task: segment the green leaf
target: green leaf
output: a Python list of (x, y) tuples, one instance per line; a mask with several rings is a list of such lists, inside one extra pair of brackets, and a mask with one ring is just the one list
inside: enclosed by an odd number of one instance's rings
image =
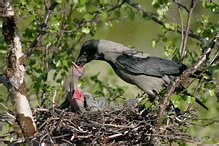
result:
[(157, 43), (156, 40), (153, 39), (152, 42), (152, 47), (155, 48)]
[(80, 6), (82, 7), (78, 7), (76, 10), (80, 13), (82, 13), (86, 11), (86, 6)]
[(78, 4), (80, 2), (77, 0), (73, 0), (74, 5), (75, 4)]
[(82, 5), (86, 3), (86, 0), (79, 0), (79, 3)]
[(33, 66), (36, 62), (35, 59), (30, 59), (27, 63), (27, 65)]
[(163, 4), (167, 4), (168, 0), (158, 0), (159, 3), (163, 5)]
[(167, 29), (170, 29), (170, 24), (168, 23), (166, 23), (164, 24)]
[(96, 33), (96, 32), (92, 27), (90, 30), (90, 35), (94, 36)]
[(5, 50), (0, 50), (1, 55), (2, 54), (6, 54), (8, 52)]
[(187, 99), (188, 103), (193, 103), (191, 104), (195, 103), (195, 98), (190, 96), (188, 96)]
[(143, 13), (142, 17), (146, 20), (151, 20), (151, 16), (146, 15), (148, 14)]
[(127, 9), (128, 18), (132, 21), (134, 20), (135, 16), (135, 15), (134, 11), (130, 8)]
[(166, 10), (164, 9), (157, 9), (157, 12), (159, 16), (163, 17), (166, 12)]
[(78, 24), (82, 23), (81, 22), (79, 19), (75, 18), (73, 20), (74, 23)]
[(29, 15), (28, 19), (32, 21), (35, 17), (34, 15)]
[(61, 79), (57, 79), (56, 82), (62, 84), (63, 80), (60, 78)]
[(55, 0), (55, 2), (60, 3), (64, 0)]
[(104, 11), (100, 12), (102, 13), (102, 15), (100, 19), (102, 21), (106, 20), (107, 16), (107, 15)]
[(23, 5), (27, 3), (26, 2), (25, 0), (20, 0), (20, 1)]
[(160, 6), (161, 5), (157, 2), (155, 1), (157, 0), (153, 0), (152, 5), (154, 8), (159, 8)]
[(175, 95), (171, 95), (170, 100), (173, 102), (178, 101), (180, 98), (180, 96), (178, 95), (173, 94)]
[(174, 105), (175, 107), (179, 107), (180, 103), (179, 99), (182, 98), (178, 95), (171, 95), (170, 99)]
[(28, 10), (28, 11), (32, 11), (33, 9), (33, 5), (28, 4), (27, 6), (26, 4), (26, 6)]
[(35, 69), (37, 73), (42, 73), (43, 71), (43, 67), (41, 66), (39, 66)]
[(147, 102), (146, 101), (145, 106), (146, 109), (150, 107), (152, 104), (151, 102)]
[(212, 88), (214, 89), (209, 89), (209, 92), (211, 96), (215, 96), (216, 94), (216, 88)]
[[(85, 14), (83, 18), (87, 20), (89, 20), (93, 18), (93, 16), (89, 14)], [(79, 22), (80, 22), (80, 21), (79, 20)]]
[(89, 27), (82, 27), (82, 32), (86, 34), (88, 34), (90, 31)]
[(63, 66), (67, 66), (68, 68), (68, 64), (67, 60), (63, 59), (65, 60), (62, 60), (62, 62)]
[(119, 12), (118, 10), (114, 12), (114, 17), (116, 18), (121, 17), (121, 15), (120, 10)]

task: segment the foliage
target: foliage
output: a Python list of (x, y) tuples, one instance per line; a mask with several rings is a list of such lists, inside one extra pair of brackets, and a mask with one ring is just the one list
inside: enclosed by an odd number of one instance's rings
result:
[[(146, 11), (141, 7), (132, 3), (127, 0), (77, 0), (52, 0), (51, 2), (35, 0), (12, 1), (13, 8), (16, 12), (19, 22), (20, 35), (22, 39), (22, 46), (24, 51), (27, 51), (33, 41), (38, 35), (42, 28), (45, 27), (44, 34), (33, 51), (31, 56), (26, 65), (26, 72), (28, 80), (28, 95), (37, 98), (38, 106), (51, 107), (51, 98), (56, 89), (58, 97), (65, 97), (66, 83), (71, 79), (70, 74), (71, 62), (75, 60), (76, 55), (81, 47), (81, 42), (85, 40), (88, 36), (93, 37), (97, 35), (100, 30), (102, 25), (112, 27), (128, 19), (134, 23), (138, 18), (142, 21), (153, 21), (160, 25), (160, 32), (156, 38), (152, 38), (152, 47), (155, 48), (162, 42), (165, 55), (170, 57), (175, 61), (179, 62), (180, 38), (180, 34), (181, 26), (180, 22), (183, 20), (185, 26), (188, 18), (190, 3), (185, 3), (183, 8), (174, 1), (162, 0), (153, 0), (150, 6), (153, 12)], [(218, 8), (215, 3), (205, 1), (199, 3), (203, 6), (196, 6), (201, 9), (199, 12), (203, 9), (209, 12), (204, 14), (192, 21), (192, 25), (197, 26), (189, 32), (198, 36), (206, 40), (205, 44), (201, 41), (197, 39), (189, 40), (186, 46), (186, 51), (184, 56), (183, 63), (189, 66), (198, 60), (204, 47), (207, 46), (214, 35), (219, 29), (216, 21), (209, 16), (218, 11)], [(113, 86), (109, 83), (100, 80), (97, 74), (90, 77), (94, 85), (90, 90), (93, 90), (96, 86), (95, 95), (105, 97), (109, 103), (114, 102), (122, 98), (125, 91), (125, 87)], [(216, 94), (215, 81), (198, 81), (197, 86), (189, 86), (189, 93), (196, 96), (203, 102), (207, 102), (208, 98), (205, 92), (209, 92), (210, 96), (215, 97)], [(171, 96), (171, 100), (175, 107), (179, 107), (181, 109), (185, 108), (182, 103), (194, 103), (194, 98), (187, 96), (183, 96), (179, 93)], [(4, 62), (0, 66), (2, 74), (4, 71), (6, 62), (5, 61), (7, 50), (6, 44), (2, 35), (0, 35), (0, 57)], [(212, 65), (206, 70), (213, 74), (218, 70), (219, 65), (215, 63), (211, 64), (212, 57), (199, 69), (204, 71), (210, 64)], [(183, 19), (173, 19), (170, 12), (174, 7), (178, 6), (181, 11)], [(57, 2), (58, 4), (50, 15), (47, 25), (44, 21), (46, 13), (52, 2)], [(153, 107), (150, 103), (146, 103), (145, 106), (152, 109)], [(152, 104), (159, 104), (161, 98), (159, 98)], [(1, 102), (5, 102), (6, 98), (0, 93), (2, 98)], [(205, 80), (210, 76), (204, 75)], [(174, 36), (178, 35), (178, 38)], [(56, 99), (60, 101), (62, 99)], [(198, 50), (193, 48), (198, 48)]]
[(95, 86), (97, 86), (97, 90), (95, 91), (95, 95), (100, 97), (104, 97), (105, 99), (106, 102), (107, 100), (107, 105), (109, 106), (111, 102), (114, 102), (114, 105), (116, 101), (117, 103), (117, 99), (121, 99), (124, 98), (123, 95), (125, 91), (125, 88), (127, 87), (123, 87), (115, 86), (115, 87), (109, 84), (104, 82), (105, 81), (101, 81), (98, 77), (99, 73), (95, 75), (90, 78), (93, 81)]

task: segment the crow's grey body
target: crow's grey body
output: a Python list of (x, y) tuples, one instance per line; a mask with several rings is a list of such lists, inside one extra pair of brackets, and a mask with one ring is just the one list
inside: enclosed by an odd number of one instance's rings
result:
[(121, 44), (110, 41), (104, 40), (90, 40), (85, 42), (81, 49), (81, 51), (77, 60), (77, 65), (81, 66), (93, 60), (102, 60), (108, 62), (112, 67), (118, 76), (125, 81), (131, 84), (136, 85), (142, 90), (146, 92), (150, 96), (155, 96), (157, 89), (159, 89), (163, 86), (169, 85), (172, 80), (171, 79), (175, 76), (179, 75), (182, 71), (186, 69), (185, 65), (168, 60), (152, 56), (146, 53), (131, 49)]
[[(110, 41), (104, 40), (89, 40), (84, 43), (82, 47), (79, 55), (76, 62), (77, 65), (83, 67), (87, 63), (93, 60), (102, 60), (108, 62), (112, 67), (118, 76), (125, 81), (131, 84), (138, 86), (142, 90), (146, 92), (151, 98), (149, 98), (153, 100), (158, 90), (163, 86), (167, 86), (173, 81), (175, 76), (179, 76), (183, 71), (187, 69), (186, 65), (169, 60), (156, 57), (146, 53), (134, 50), (125, 46), (121, 44)], [(203, 108), (208, 109), (205, 105), (200, 102), (197, 98), (195, 98), (196, 102), (202, 106)], [(184, 89), (184, 87), (180, 85), (178, 88), (178, 90)], [(188, 93), (188, 95), (193, 96)]]

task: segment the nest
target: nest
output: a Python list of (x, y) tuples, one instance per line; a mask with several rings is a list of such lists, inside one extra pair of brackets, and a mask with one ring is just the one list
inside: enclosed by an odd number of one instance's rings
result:
[[(34, 136), (26, 138), (19, 138), (19, 133), (16, 129), (12, 121), (15, 119), (15, 114), (11, 111), (0, 114), (0, 120), (14, 126), (14, 130), (7, 133), (0, 137), (0, 141), (7, 143), (16, 143), (45, 144), (60, 144), (83, 145), (135, 145), (158, 144), (176, 143), (181, 142), (198, 143), (198, 140), (188, 134), (190, 132), (186, 129), (191, 125), (195, 125), (205, 127), (215, 123), (219, 123), (219, 120), (209, 119), (197, 119), (197, 113), (193, 110), (189, 110), (185, 112), (178, 112), (170, 106), (166, 108), (165, 116), (161, 127), (157, 130), (155, 121), (159, 105), (153, 105), (153, 108), (144, 109), (144, 107), (140, 108), (136, 108), (123, 105), (125, 106), (104, 107), (100, 110), (92, 111), (88, 111), (84, 113), (77, 113), (71, 112), (71, 108), (62, 110), (58, 107), (46, 108), (36, 108), (33, 113), (37, 127), (37, 130)], [(204, 121), (209, 122), (205, 125), (198, 125), (193, 122), (198, 121)], [(7, 115), (14, 117), (11, 121)]]
[[(11, 131), (0, 137), (0, 141), (7, 143), (14, 143), (44, 144), (60, 144), (83, 145), (136, 145), (159, 144), (176, 143), (181, 142), (198, 143), (199, 141), (190, 135), (187, 129), (190, 125), (195, 125), (193, 122), (203, 120), (208, 121), (207, 125), (197, 125), (200, 126), (205, 127), (216, 122), (219, 123), (219, 120), (209, 119), (197, 119), (197, 111), (191, 110), (184, 112), (177, 112), (171, 108), (166, 108), (165, 118), (163, 120), (163, 126), (158, 129), (155, 127), (156, 123), (156, 115), (159, 105), (154, 105), (153, 108), (137, 108), (126, 106), (105, 107), (100, 110), (92, 111), (88, 111), (84, 113), (77, 113), (71, 112), (71, 108), (62, 110), (58, 107), (53, 107), (48, 109), (44, 108), (36, 108), (33, 113), (37, 127), (37, 130), (34, 136), (26, 138), (19, 138), (19, 133), (16, 131)], [(5, 114), (0, 115), (3, 121), (8, 121), (9, 124), (12, 124)]]
[(43, 109), (37, 109), (34, 115), (36, 118), (38, 131), (33, 138), (29, 139), (32, 142), (40, 144), (44, 143), (48, 144), (52, 143), (61, 144), (65, 143), (70, 144), (97, 145), (127, 145), (150, 144), (154, 144), (163, 143), (163, 141), (172, 139), (189, 142), (194, 142), (194, 138), (192, 138), (189, 134), (180, 132), (179, 124), (179, 118), (177, 123), (173, 122), (178, 118), (173, 114), (169, 113), (169, 121), (172, 121), (162, 128), (159, 133), (156, 133), (154, 125), (155, 123), (156, 116), (146, 111), (147, 110), (140, 111), (136, 108), (131, 108), (120, 106), (114, 107), (105, 107), (104, 109), (95, 111), (89, 111), (82, 114), (70, 112), (66, 109), (61, 111), (59, 108)]

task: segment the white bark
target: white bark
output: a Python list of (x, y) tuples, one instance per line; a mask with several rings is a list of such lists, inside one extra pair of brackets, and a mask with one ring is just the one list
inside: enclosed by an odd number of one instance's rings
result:
[(15, 109), (17, 121), (18, 124), (23, 133), (21, 134), (25, 137), (28, 137), (33, 135), (35, 133), (36, 127), (32, 114), (27, 95), (27, 92), (24, 78), (25, 72), (25, 68), (26, 58), (23, 53), (22, 50), (21, 39), (18, 34), (18, 26), (17, 17), (16, 17), (14, 12), (11, 7), (9, 2), (4, 2), (7, 0), (1, 0), (0, 15), (3, 21), (3, 33), (5, 37), (5, 40), (8, 46), (7, 66), (6, 73), (6, 78), (7, 76), (9, 82), (9, 86), (8, 88), (11, 99)]

